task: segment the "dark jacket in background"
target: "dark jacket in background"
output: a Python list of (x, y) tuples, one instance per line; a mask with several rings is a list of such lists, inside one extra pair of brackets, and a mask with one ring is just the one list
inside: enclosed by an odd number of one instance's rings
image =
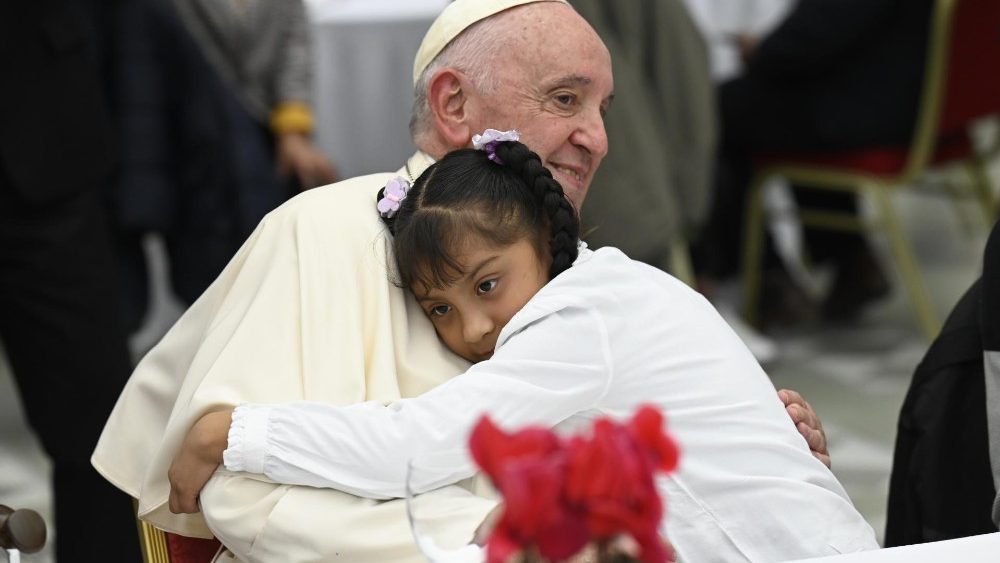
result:
[(922, 87), (933, 0), (800, 0), (783, 23), (762, 40), (746, 73), (722, 86), (721, 97), (725, 141), (752, 150), (817, 149), (846, 149), (864, 146), (908, 144), (914, 127)]
[(5, 79), (0, 91), (0, 336), (16, 381), (27, 420), (51, 460), (55, 515), (55, 553), (59, 561), (135, 561), (139, 556), (134, 514), (129, 499), (97, 474), (88, 462), (101, 430), (129, 374), (129, 360), (123, 332), (118, 324), (114, 260), (102, 201), (116, 155), (102, 82), (101, 47), (108, 31), (102, 26), (117, 4), (110, 0), (34, 0), (0, 2), (0, 63)]
[(916, 369), (900, 414), (890, 485), (885, 541), (887, 547), (944, 540), (998, 531), (989, 517), (995, 493), (990, 468), (985, 402), (983, 359), (979, 326), (981, 284), (978, 280), (953, 309), (941, 333)]
[(4, 2), (0, 10), (0, 59), (3, 65), (4, 85), (0, 90), (0, 163), (12, 189), (24, 200), (33, 204), (44, 204), (94, 188), (107, 180), (114, 158), (114, 144), (101, 81), (95, 11), (89, 2), (40, 0), (29, 2)]
[(992, 230), (984, 255), (983, 276), (975, 282), (951, 312), (941, 332), (916, 370), (900, 414), (890, 487), (885, 543), (887, 547), (950, 539), (998, 531), (992, 515), (996, 493), (993, 474), (1000, 474), (1000, 467), (991, 465), (990, 446), (1000, 442), (987, 420), (989, 411), (998, 412), (998, 398), (990, 392), (987, 378), (998, 376), (985, 368), (1000, 347), (1000, 227), (999, 222)]
[(155, 232), (163, 236), (170, 260), (170, 273), (173, 291), (186, 303), (192, 303), (215, 278), (264, 215), (293, 194), (286, 182), (278, 181), (271, 135), (244, 108), (239, 98), (223, 83), (179, 18), (168, 0), (131, 0), (123, 6), (116, 25), (117, 47), (113, 72), (116, 116), (120, 129), (121, 166), (110, 198), (119, 250), (123, 260), (127, 323), (133, 330), (140, 324), (148, 300), (145, 261), (140, 242), (142, 235)]

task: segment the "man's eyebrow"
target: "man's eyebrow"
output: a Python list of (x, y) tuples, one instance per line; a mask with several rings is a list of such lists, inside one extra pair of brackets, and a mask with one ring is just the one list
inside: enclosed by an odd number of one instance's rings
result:
[[(468, 273), (459, 278), (455, 283), (472, 278), (475, 278), (481, 270), (500, 258), (501, 255), (497, 254), (486, 258), (480, 262)], [(418, 302), (423, 302), (435, 300), (435, 296), (431, 295), (432, 291), (428, 291), (423, 295), (414, 295)]]
[(588, 85), (593, 82), (591, 78), (582, 75), (574, 74), (561, 77), (553, 81), (550, 88), (554, 88), (570, 86), (575, 86)]
[[(562, 87), (573, 86), (585, 86), (593, 83), (592, 79), (582, 75), (572, 74), (554, 80), (549, 87), (549, 90)], [(615, 99), (615, 95), (613, 92), (601, 101), (605, 106), (609, 106)]]

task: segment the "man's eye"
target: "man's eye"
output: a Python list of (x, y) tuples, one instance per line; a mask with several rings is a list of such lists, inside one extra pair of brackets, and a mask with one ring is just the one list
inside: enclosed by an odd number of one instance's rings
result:
[(451, 307), (447, 305), (438, 305), (433, 307), (429, 310), (428, 314), (433, 317), (440, 317), (450, 312)]
[(489, 292), (496, 288), (499, 280), (492, 279), (481, 282), (477, 287), (477, 293), (484, 294)]
[(554, 98), (556, 102), (563, 106), (570, 106), (574, 103), (576, 99), (573, 94), (564, 93), (562, 94), (557, 94)]

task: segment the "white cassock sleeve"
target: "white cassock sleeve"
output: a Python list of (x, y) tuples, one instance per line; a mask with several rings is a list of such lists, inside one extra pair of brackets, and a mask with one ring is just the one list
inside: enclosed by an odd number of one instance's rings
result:
[[(493, 357), (419, 397), (395, 401), (386, 406), (372, 402), (339, 407), (324, 403), (305, 402), (277, 405), (244, 405), (237, 409), (231, 429), (229, 447), (224, 456), (227, 470), (261, 473), (275, 482), (333, 488), (374, 499), (405, 497), (407, 462), (420, 454), (465, 448), (472, 428), (481, 415), (488, 414), (500, 425), (512, 429), (526, 425), (554, 426), (574, 414), (595, 407), (608, 390), (613, 373), (606, 328), (598, 312), (586, 306), (569, 306), (537, 318), (522, 328), (514, 327), (513, 335), (497, 349)], [(471, 465), (422, 472), (420, 480), (409, 483), (419, 493), (472, 476)]]

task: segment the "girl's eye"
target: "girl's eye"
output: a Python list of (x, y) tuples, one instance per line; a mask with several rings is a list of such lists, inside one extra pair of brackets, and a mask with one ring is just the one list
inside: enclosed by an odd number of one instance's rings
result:
[(448, 305), (436, 305), (430, 309), (428, 314), (432, 317), (440, 317), (446, 314), (450, 311), (451, 307)]
[(489, 292), (496, 288), (499, 280), (493, 279), (481, 282), (477, 287), (477, 294), (484, 294)]

